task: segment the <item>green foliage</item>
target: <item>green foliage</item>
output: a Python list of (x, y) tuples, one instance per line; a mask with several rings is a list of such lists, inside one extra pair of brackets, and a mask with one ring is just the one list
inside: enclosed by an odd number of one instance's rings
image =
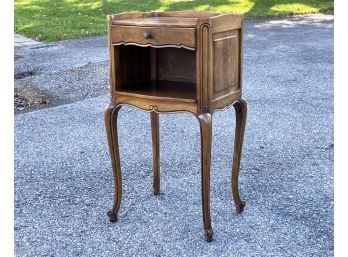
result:
[(45, 41), (53, 41), (91, 35), (101, 35), (106, 33), (107, 27), (106, 15), (116, 13), (128, 11), (157, 11), (180, 10), (190, 9), (193, 10), (208, 10), (222, 12), (239, 12), (244, 13), (246, 18), (250, 19), (288, 15), (294, 14), (315, 13), (333, 10), (334, 6), (333, 0), (201, 0), (197, 1), (189, 0), (14, 0), (15, 12), (15, 32), (26, 35), (35, 39)]

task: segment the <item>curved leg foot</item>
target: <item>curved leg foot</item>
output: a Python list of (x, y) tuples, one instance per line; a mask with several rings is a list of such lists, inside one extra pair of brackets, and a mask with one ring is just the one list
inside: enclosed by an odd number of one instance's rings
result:
[(231, 185), (232, 189), (232, 193), (236, 208), (236, 212), (239, 213), (243, 212), (245, 206), (245, 202), (240, 199), (239, 191), (238, 186), (238, 179), (240, 167), (241, 154), (242, 150), (244, 134), (246, 122), (247, 112), (247, 101), (241, 99), (234, 103), (236, 115), (236, 129), (235, 133), (234, 152), (233, 156), (232, 175), (232, 181)]
[(245, 201), (243, 201), (241, 200), (239, 205), (236, 205), (236, 210), (237, 214), (239, 214), (243, 212), (245, 207)]
[(114, 187), (115, 191), (113, 205), (112, 209), (108, 213), (111, 222), (117, 222), (117, 214), (120, 207), (121, 202), (122, 190), (122, 182), (120, 162), (119, 153), (118, 141), (117, 130), (117, 116), (121, 106), (116, 106), (111, 103), (106, 106), (104, 112), (104, 116), (105, 126), (108, 142), (111, 160), (112, 166)]
[(153, 165), (153, 191), (155, 195), (159, 195), (160, 191), (160, 174), (159, 147), (159, 114), (155, 112), (151, 112), (151, 125), (152, 141), (152, 145)]
[(212, 229), (208, 230), (205, 230), (205, 240), (208, 242), (212, 242), (213, 238), (213, 234), (214, 234)]
[(200, 124), (201, 138), (201, 181), (202, 199), (202, 203), (203, 221), (204, 227), (205, 237), (208, 242), (211, 242), (212, 240), (213, 233), (211, 225), (210, 206), (210, 176), (211, 154), (212, 127), (212, 121), (210, 113), (205, 113), (198, 116)]
[(107, 212), (108, 217), (109, 215), (109, 220), (112, 222), (116, 222), (118, 218), (117, 217), (117, 212), (119, 211), (113, 211), (111, 210)]

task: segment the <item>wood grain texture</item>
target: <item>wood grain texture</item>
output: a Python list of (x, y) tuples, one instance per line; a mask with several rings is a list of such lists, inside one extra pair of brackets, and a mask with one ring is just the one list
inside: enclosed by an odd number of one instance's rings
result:
[(147, 18), (155, 16), (155, 13), (149, 12), (123, 12), (121, 13), (110, 15), (111, 19), (111, 25), (115, 23), (119, 20), (121, 20), (133, 18)]
[(216, 17), (221, 15), (221, 13), (214, 12), (208, 11), (201, 11), (185, 10), (182, 10), (178, 11), (156, 12), (125, 12), (117, 14), (110, 15), (112, 19), (110, 23), (115, 24), (121, 20), (134, 19), (142, 18), (146, 18), (150, 19), (154, 17), (162, 17), (166, 18), (170, 17), (174, 17), (178, 19), (187, 18), (195, 18), (202, 19)]
[(239, 33), (236, 29), (227, 33), (219, 33), (214, 35), (213, 43), (214, 53), (213, 61), (214, 63), (214, 69), (213, 73), (214, 79), (214, 94), (213, 99), (220, 97), (225, 94), (226, 90), (225, 89), (229, 88), (228, 93), (234, 90), (234, 91), (238, 89), (239, 77)]
[(154, 110), (158, 112), (168, 113), (177, 112), (189, 112), (195, 114), (197, 113), (197, 106), (194, 102), (180, 101), (178, 99), (164, 98), (155, 98), (151, 97), (147, 98), (142, 95), (124, 93), (118, 92), (115, 96), (115, 100), (116, 104), (122, 104), (130, 105), (136, 107), (145, 111), (150, 111)]
[(209, 24), (204, 24), (200, 26), (201, 34), (201, 64), (202, 66), (200, 76), (201, 74), (201, 80), (200, 78), (201, 85), (199, 85), (201, 88), (201, 96), (202, 112), (206, 112), (205, 108), (209, 107), (209, 102), (210, 94), (209, 92), (211, 87), (209, 82), (210, 74), (210, 61), (211, 63), (210, 54), (210, 49), (209, 45), (210, 37), (210, 28)]
[(150, 113), (151, 119), (151, 126), (152, 142), (152, 146), (153, 166), (153, 191), (156, 196), (160, 193), (160, 151), (159, 146), (160, 148), (159, 139), (159, 114), (154, 111)]
[(127, 19), (117, 20), (112, 24), (117, 25), (135, 26), (146, 27), (159, 27), (157, 26), (164, 27), (169, 27), (190, 28), (195, 28), (198, 18), (192, 17), (182, 17), (179, 19), (176, 17), (150, 17), (146, 19), (142, 18), (137, 18)]
[(199, 124), (200, 122), (201, 142), (201, 186), (202, 206), (203, 220), (205, 235), (206, 240), (210, 242), (212, 241), (213, 231), (211, 226), (210, 207), (210, 177), (211, 155), (212, 128), (212, 123), (211, 114), (205, 113), (198, 116)]
[[(110, 79), (117, 89), (123, 93), (128, 93), (118, 85), (146, 83), (155, 80), (154, 75), (156, 73), (156, 80), (191, 82), (195, 84), (195, 98), (197, 114), (208, 112), (212, 113), (215, 109), (219, 109), (231, 104), (236, 100), (236, 95), (241, 92), (242, 66), (242, 15), (234, 14), (222, 14), (210, 12), (174, 11), (175, 12), (131, 13), (126, 13), (110, 16), (109, 20), (110, 30), (110, 45), (127, 44), (115, 46), (114, 50), (109, 50), (114, 52), (114, 60), (110, 62), (110, 69), (114, 77)], [(159, 26), (149, 26), (159, 34), (154, 36), (141, 25), (152, 23)], [(196, 21), (196, 27), (175, 27), (175, 24), (193, 25)], [(142, 32), (148, 32), (153, 36), (145, 40)], [(131, 20), (135, 21), (132, 26), (119, 25), (123, 22), (129, 24)], [(182, 48), (175, 49), (172, 47), (189, 47), (190, 51)], [(167, 95), (168, 98), (178, 98), (177, 93), (174, 97)], [(172, 91), (168, 91), (165, 94), (176, 94)], [(173, 27), (166, 27), (169, 23), (173, 23)], [(111, 97), (115, 103), (116, 94)], [(149, 94), (143, 96), (148, 99)], [(143, 92), (138, 92), (137, 97)], [(164, 47), (156, 49), (152, 47)]]
[(243, 41), (244, 31), (243, 33), (244, 28), (243, 26), (244, 22), (242, 19), (241, 25), (239, 37), (239, 82), (238, 89), (241, 90), (242, 90), (242, 86), (243, 68)]
[(244, 135), (246, 123), (247, 113), (247, 103), (244, 99), (240, 99), (234, 103), (234, 105), (236, 116), (236, 128), (234, 144), (234, 149), (232, 169), (232, 176), (231, 181), (232, 193), (233, 197), (236, 207), (236, 212), (241, 213), (244, 209), (245, 203), (240, 198), (239, 190), (238, 185), (238, 179), (240, 167), (241, 156), (243, 144)]
[(232, 105), (230, 104), (234, 102), (239, 99), (240, 99), (241, 95), (241, 91), (239, 90), (232, 92), (224, 94), (224, 95), (217, 99), (212, 101), (211, 106), (211, 108), (213, 111), (225, 109), (227, 107)]
[[(148, 27), (126, 26), (118, 26), (114, 25), (110, 27), (111, 33), (111, 38), (112, 44), (128, 43), (132, 43), (142, 45), (148, 45), (159, 46), (166, 45), (185, 46), (194, 49), (196, 37), (195, 36), (195, 28), (179, 28), (175, 27), (173, 28), (149, 26)], [(150, 37), (145, 39), (144, 33), (150, 33)]]
[(212, 18), (212, 25), (213, 33), (217, 33), (232, 30), (239, 29), (242, 27), (243, 15), (241, 14), (221, 14), (221, 15), (213, 17)]
[(112, 44), (112, 40), (111, 38), (112, 34), (111, 32), (112, 16), (109, 15), (107, 16), (108, 20), (108, 45), (109, 63), (108, 61), (109, 67), (109, 89), (111, 97), (112, 97), (112, 92), (116, 91), (115, 90), (116, 78), (116, 67), (118, 67), (115, 62), (116, 61), (114, 49), (115, 51), (115, 49)]
[(184, 82), (168, 81), (164, 81), (159, 80), (155, 81), (148, 81), (143, 83), (139, 83), (126, 85), (117, 92), (124, 95), (142, 97), (149, 99), (160, 99), (172, 101), (176, 101), (192, 103), (196, 103), (195, 88), (195, 84), (191, 83)]
[(162, 48), (160, 49), (156, 49), (158, 60), (157, 58), (158, 76), (158, 80), (170, 81), (191, 83), (194, 84), (196, 78), (195, 51), (185, 49), (169, 48)]
[(201, 11), (185, 10), (182, 10), (178, 11), (174, 11), (160, 12), (156, 13), (157, 16), (164, 17), (175, 17), (180, 19), (182, 17), (189, 17), (203, 19), (209, 18), (221, 15), (221, 13), (214, 12), (210, 11)]
[(117, 221), (117, 215), (120, 207), (122, 194), (122, 179), (120, 162), (118, 141), (117, 128), (117, 119), (118, 113), (121, 107), (122, 106), (116, 106), (111, 103), (106, 106), (104, 112), (104, 116), (105, 128), (107, 136), (109, 149), (111, 160), (113, 175), (113, 179), (115, 191), (113, 204), (112, 208), (108, 213), (109, 219), (113, 222)]
[(212, 242), (213, 233), (210, 212), (210, 176), (212, 133), (212, 113), (216, 110), (223, 109), (233, 104), (236, 112), (236, 129), (231, 181), (232, 194), (238, 214), (244, 209), (244, 203), (239, 197), (238, 180), (247, 109), (246, 101), (241, 99), (242, 93), (242, 52), (243, 16), (236, 14), (224, 14), (209, 12), (175, 11), (173, 12), (161, 12), (143, 13), (139, 12), (125, 13), (109, 16), (109, 62), (111, 93), (112, 103), (105, 109), (105, 119), (110, 153), (112, 157), (115, 188), (115, 198), (112, 210), (109, 212), (110, 220), (117, 220), (117, 214), (120, 204), (121, 186), (121, 172), (120, 168), (117, 138), (117, 118), (117, 113), (120, 105), (130, 105), (150, 113), (151, 123), (153, 166), (153, 190), (155, 194), (160, 193), (159, 113), (180, 112), (189, 112), (195, 115), (199, 120), (201, 136), (201, 181), (202, 211), (205, 239)]

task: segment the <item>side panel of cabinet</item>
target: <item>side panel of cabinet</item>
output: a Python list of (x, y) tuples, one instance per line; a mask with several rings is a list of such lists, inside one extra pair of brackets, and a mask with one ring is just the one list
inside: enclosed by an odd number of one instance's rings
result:
[(217, 33), (213, 35), (213, 97), (213, 101), (226, 96), (239, 90), (240, 88), (240, 71), (241, 59), (240, 30), (226, 31), (228, 32)]

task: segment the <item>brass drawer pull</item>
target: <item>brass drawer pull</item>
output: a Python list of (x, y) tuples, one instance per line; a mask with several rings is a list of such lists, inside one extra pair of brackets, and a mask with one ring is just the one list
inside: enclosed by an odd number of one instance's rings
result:
[(147, 39), (151, 38), (151, 36), (150, 32), (144, 32), (144, 38)]

